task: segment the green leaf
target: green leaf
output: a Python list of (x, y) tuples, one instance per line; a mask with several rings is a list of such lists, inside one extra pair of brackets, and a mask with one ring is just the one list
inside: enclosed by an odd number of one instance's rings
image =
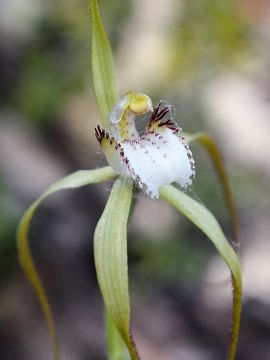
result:
[(241, 271), (240, 268), (239, 260), (235, 252), (224, 235), (216, 219), (207, 208), (188, 196), (184, 193), (171, 185), (167, 185), (160, 188), (160, 196), (186, 217), (205, 233), (212, 242), (226, 263), (232, 275), (233, 290), (233, 313), (230, 348), (229, 349), (228, 360), (234, 360), (238, 341), (240, 322), (242, 289)]
[(102, 123), (105, 128), (108, 126), (108, 115), (118, 98), (118, 93), (115, 76), (113, 59), (111, 49), (100, 17), (97, 0), (90, 0), (89, 4), (91, 21), (92, 43), (92, 73), (95, 92), (96, 99), (101, 113)]
[(127, 227), (131, 205), (133, 184), (130, 178), (124, 177), (116, 179), (104, 211), (96, 227), (94, 238), (94, 252), (97, 277), (107, 312), (121, 335), (128, 349), (133, 360), (138, 360), (139, 357), (130, 333), (130, 310), (128, 286), (127, 242)]
[(49, 187), (47, 191), (34, 202), (28, 209), (23, 216), (19, 225), (17, 236), (18, 251), (21, 265), (37, 296), (43, 310), (53, 345), (54, 353), (54, 359), (56, 360), (60, 359), (60, 352), (56, 332), (50, 307), (46, 294), (31, 254), (28, 237), (29, 229), (31, 220), (36, 209), (43, 200), (49, 195), (57, 191), (70, 188), (77, 188), (89, 184), (102, 182), (115, 177), (116, 175), (112, 169), (108, 166), (97, 170), (86, 170), (78, 171), (58, 181)]
[(229, 181), (224, 164), (220, 151), (213, 138), (206, 133), (202, 132), (201, 133), (191, 134), (193, 135), (186, 134), (186, 138), (188, 143), (196, 141), (203, 146), (210, 156), (218, 176), (224, 193), (225, 199), (230, 216), (231, 220), (233, 237), (234, 242), (233, 244), (235, 249), (239, 250), (240, 245), (239, 238), (239, 225), (237, 213), (234, 203)]

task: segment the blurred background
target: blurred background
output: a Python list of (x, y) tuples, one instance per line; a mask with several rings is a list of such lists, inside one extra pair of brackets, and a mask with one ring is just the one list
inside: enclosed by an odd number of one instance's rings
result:
[[(105, 25), (114, 51), (121, 95), (131, 89), (149, 94), (155, 103), (163, 98), (176, 106), (178, 124), (186, 131), (195, 132), (205, 130), (215, 138), (223, 154), (240, 218), (244, 285), (243, 315), (237, 360), (270, 359), (270, 220), (269, 184), (270, 174), (270, 4), (268, 0), (146, 0), (104, 1), (100, 2)], [(51, 183), (75, 170), (96, 168), (106, 163), (94, 135), (94, 128), (100, 121), (92, 87), (90, 67), (90, 29), (87, 2), (74, 0), (0, 0), (0, 266), (0, 360), (46, 360), (52, 357), (47, 329), (38, 303), (18, 263), (15, 239), (17, 224), (26, 207)], [(224, 360), (228, 342), (231, 307), (231, 289), (228, 272), (208, 239), (187, 220), (161, 201), (150, 200), (140, 193), (129, 229), (129, 268), (133, 328), (142, 359), (169, 360)], [(92, 252), (93, 233), (108, 196), (111, 182), (53, 195), (38, 211), (31, 226), (31, 245), (53, 309), (65, 360), (101, 360), (106, 358), (102, 300), (97, 285)], [(231, 239), (230, 223), (221, 189), (210, 161), (200, 145), (191, 145), (197, 167), (197, 174), (191, 193), (215, 214), (227, 235)], [(143, 118), (138, 125), (144, 128)]]

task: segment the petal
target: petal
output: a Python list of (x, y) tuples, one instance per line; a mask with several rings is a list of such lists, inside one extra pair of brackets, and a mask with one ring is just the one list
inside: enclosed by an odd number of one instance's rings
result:
[(121, 174), (127, 175), (128, 174), (124, 166), (123, 165), (123, 161), (121, 161), (121, 151), (117, 151), (121, 148), (120, 142), (119, 144), (105, 129), (101, 129), (98, 125), (96, 129), (95, 127), (95, 133), (96, 137), (99, 142), (101, 147), (108, 162), (114, 170), (116, 173)]

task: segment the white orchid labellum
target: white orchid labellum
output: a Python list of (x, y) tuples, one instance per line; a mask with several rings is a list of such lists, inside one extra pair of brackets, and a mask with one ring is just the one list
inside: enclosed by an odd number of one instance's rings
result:
[[(147, 95), (132, 92), (128, 92), (124, 97), (119, 100), (113, 108), (109, 115), (109, 125), (108, 129), (101, 129), (99, 125), (95, 130), (96, 136), (111, 167), (119, 174), (130, 176), (141, 189), (150, 196), (154, 198), (159, 198), (159, 189), (162, 185), (166, 185), (175, 182), (183, 189), (187, 189), (192, 184), (192, 180), (195, 175), (195, 166), (191, 151), (180, 134), (181, 129), (174, 120), (173, 107), (167, 103), (161, 101), (153, 110), (152, 101)], [(147, 113), (151, 112), (145, 133), (140, 137), (135, 126), (135, 116)]]

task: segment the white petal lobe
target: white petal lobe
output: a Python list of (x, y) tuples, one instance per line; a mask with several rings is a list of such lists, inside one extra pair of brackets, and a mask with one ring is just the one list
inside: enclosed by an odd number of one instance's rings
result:
[(187, 146), (183, 143), (178, 135), (174, 134), (172, 130), (168, 128), (159, 133), (147, 133), (138, 141), (126, 141), (121, 144), (121, 153), (122, 164), (124, 168), (123, 173), (127, 171), (133, 178), (140, 188), (141, 188), (152, 197), (159, 198), (159, 189), (162, 185), (169, 184), (176, 181), (183, 189), (187, 189), (191, 185), (194, 174), (194, 165), (191, 153)]

